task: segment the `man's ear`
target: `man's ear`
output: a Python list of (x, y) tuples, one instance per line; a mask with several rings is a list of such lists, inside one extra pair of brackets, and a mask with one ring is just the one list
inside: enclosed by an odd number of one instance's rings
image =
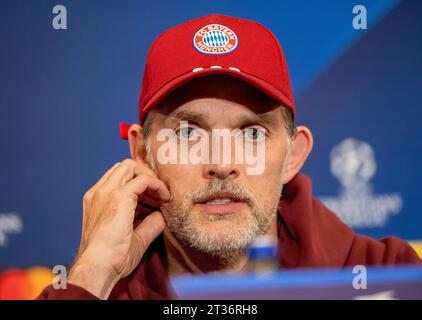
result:
[(142, 127), (138, 124), (135, 124), (131, 125), (128, 131), (128, 140), (131, 158), (132, 159), (138, 162), (145, 163), (146, 163), (146, 157), (145, 142), (142, 130)]
[(294, 176), (298, 173), (304, 164), (310, 153), (312, 149), (313, 145), (313, 137), (311, 131), (307, 128), (303, 126), (298, 126), (297, 131), (292, 142), (290, 153), (287, 160), (286, 166), (284, 170), (283, 179), (283, 184), (285, 184), (292, 180)]

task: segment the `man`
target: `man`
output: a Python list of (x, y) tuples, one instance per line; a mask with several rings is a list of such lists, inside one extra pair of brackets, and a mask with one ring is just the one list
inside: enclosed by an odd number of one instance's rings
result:
[[(159, 299), (168, 297), (167, 280), (169, 276), (185, 273), (217, 272), (243, 272), (248, 261), (247, 248), (259, 235), (277, 237), (280, 248), (279, 259), (283, 268), (313, 267), (335, 267), (408, 263), (421, 263), (409, 244), (395, 238), (387, 238), (379, 241), (355, 234), (312, 195), (310, 179), (299, 172), (313, 147), (312, 133), (305, 126), (294, 126), (295, 110), (292, 91), (285, 58), (275, 37), (268, 29), (254, 22), (220, 15), (209, 15), (177, 26), (161, 34), (152, 45), (147, 60), (139, 105), (140, 124), (131, 125), (127, 133), (131, 158), (113, 166), (84, 196), (82, 233), (79, 251), (75, 262), (69, 273), (67, 290), (44, 289), (40, 299)], [(224, 143), (227, 131), (229, 143)]]

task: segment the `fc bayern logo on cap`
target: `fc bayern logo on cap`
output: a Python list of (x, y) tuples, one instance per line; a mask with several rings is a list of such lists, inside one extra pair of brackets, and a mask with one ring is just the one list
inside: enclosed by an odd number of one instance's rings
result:
[(193, 40), (193, 44), (196, 49), (200, 52), (206, 54), (210, 54), (214, 55), (225, 54), (229, 53), (233, 51), (237, 48), (238, 44), (238, 38), (236, 34), (230, 29), (220, 24), (211, 24), (202, 28), (194, 35)]

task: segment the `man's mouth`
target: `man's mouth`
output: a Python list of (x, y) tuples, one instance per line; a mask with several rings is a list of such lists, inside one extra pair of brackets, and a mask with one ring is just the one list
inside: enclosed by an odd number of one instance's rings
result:
[(225, 192), (223, 193), (216, 193), (212, 195), (205, 196), (201, 198), (197, 201), (195, 203), (201, 210), (207, 214), (214, 215), (225, 215), (238, 213), (242, 207), (246, 206), (247, 203), (246, 200), (234, 194)]
[(215, 199), (214, 199), (210, 201), (206, 201), (205, 204), (224, 204), (229, 203), (236, 202), (238, 201), (235, 201), (229, 198), (217, 198)]

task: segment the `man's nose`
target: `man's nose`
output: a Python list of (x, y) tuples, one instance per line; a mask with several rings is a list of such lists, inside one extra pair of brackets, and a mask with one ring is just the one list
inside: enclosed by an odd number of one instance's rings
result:
[(208, 164), (203, 166), (203, 174), (204, 178), (209, 179), (217, 178), (222, 179), (236, 179), (239, 175), (240, 174), (239, 170), (235, 165), (231, 164)]

